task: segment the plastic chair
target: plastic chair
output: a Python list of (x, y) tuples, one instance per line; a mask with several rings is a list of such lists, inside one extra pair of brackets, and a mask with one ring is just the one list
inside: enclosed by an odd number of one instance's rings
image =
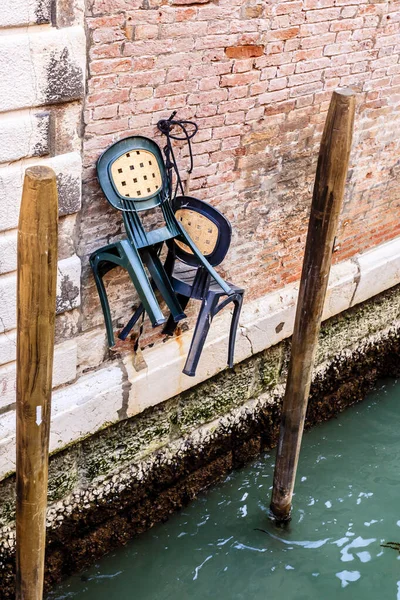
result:
[[(191, 298), (202, 301), (189, 351), (183, 371), (186, 375), (194, 376), (213, 318), (226, 306), (232, 302), (234, 306), (230, 329), (228, 352), (228, 366), (233, 368), (235, 341), (244, 294), (243, 289), (226, 282), (232, 292), (228, 297), (223, 287), (210, 277), (208, 270), (201, 264), (189, 245), (178, 239), (168, 242), (169, 251), (164, 268), (171, 278), (172, 285), (183, 311)], [(214, 267), (221, 263), (225, 257), (231, 243), (231, 227), (229, 221), (215, 208), (203, 201), (192, 197), (180, 196), (175, 198), (173, 206), (177, 220), (185, 230), (208, 261)], [(139, 307), (119, 337), (124, 340), (143, 311), (143, 307)], [(173, 335), (176, 325), (172, 312), (162, 333)]]
[[(110, 308), (102, 276), (118, 265), (126, 269), (137, 291), (144, 309), (147, 313), (154, 327), (162, 324), (166, 321), (154, 293), (154, 288), (158, 289), (170, 311), (174, 322), (181, 320), (185, 315), (159, 256), (160, 249), (165, 241), (175, 239), (187, 245), (213, 279), (221, 285), (227, 295), (233, 292), (216, 272), (190, 238), (180, 222), (176, 219), (169, 200), (169, 183), (161, 151), (156, 142), (141, 136), (131, 136), (112, 145), (102, 154), (97, 163), (97, 172), (100, 185), (108, 201), (113, 207), (122, 212), (127, 238), (103, 247), (92, 253), (90, 261), (99, 295), (105, 321), (109, 347), (115, 344)], [(146, 232), (140, 217), (140, 211), (155, 209), (161, 207), (165, 225)], [(151, 277), (150, 281), (145, 270), (145, 265)]]

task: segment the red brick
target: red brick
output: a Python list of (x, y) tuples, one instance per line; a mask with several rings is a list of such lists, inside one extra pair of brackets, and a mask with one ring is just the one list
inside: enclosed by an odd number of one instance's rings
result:
[(289, 87), (300, 85), (311, 82), (320, 81), (322, 77), (322, 70), (315, 70), (317, 71), (312, 71), (291, 76), (288, 79), (288, 83)]
[(335, 0), (304, 0), (304, 9), (307, 10), (311, 10), (327, 8), (335, 6), (336, 3)]
[(117, 103), (126, 102), (129, 98), (129, 89), (123, 89), (121, 90), (106, 90), (91, 94), (88, 96), (87, 101), (89, 106), (99, 106), (112, 104)]
[(141, 25), (135, 25), (134, 32), (135, 40), (156, 39), (159, 35), (159, 29), (158, 25), (145, 24)]
[(255, 57), (259, 57), (263, 55), (265, 47), (262, 45), (242, 45), (236, 46), (226, 47), (225, 52), (228, 58), (245, 59)]
[(157, 98), (185, 93), (193, 92), (196, 86), (193, 85), (193, 82), (187, 81), (181, 81), (177, 82), (170, 83), (163, 85), (159, 85), (155, 90), (154, 96)]
[(251, 57), (250, 59), (241, 59), (243, 60), (238, 59), (234, 61), (233, 68), (233, 73), (241, 73), (245, 72), (250, 71), (253, 69), (254, 61)]
[(336, 33), (328, 33), (324, 34), (314, 36), (308, 37), (301, 40), (301, 49), (309, 49), (313, 48), (322, 47), (328, 44), (334, 43), (336, 39)]
[(309, 23), (315, 23), (323, 21), (331, 21), (335, 19), (339, 18), (341, 9), (339, 8), (325, 8), (327, 9), (315, 10), (311, 10), (306, 13), (306, 21)]
[(114, 42), (120, 40), (125, 40), (125, 35), (123, 29), (116, 27), (114, 28), (110, 27), (106, 28), (107, 27), (99, 29), (94, 30), (92, 35), (94, 43), (103, 43)]
[(105, 135), (116, 132), (121, 131), (127, 130), (129, 125), (128, 117), (124, 119), (110, 119), (103, 121), (96, 122), (88, 125), (87, 124), (86, 131), (87, 134)]
[(333, 44), (329, 45), (324, 48), (324, 56), (330, 56), (338, 54), (349, 54), (357, 50), (359, 43), (353, 42), (351, 43)]
[(258, 80), (260, 75), (258, 71), (253, 71), (246, 73), (239, 73), (221, 76), (220, 87), (232, 87), (250, 84), (254, 83)]
[(309, 61), (301, 61), (296, 64), (296, 73), (303, 73), (315, 70), (325, 69), (325, 75), (327, 70), (326, 68), (330, 66), (331, 62), (328, 57), (321, 58)]
[(300, 26), (300, 37), (317, 36), (325, 34), (329, 31), (330, 23), (328, 22), (318, 22), (320, 23), (307, 24), (307, 23)]
[(301, 85), (295, 87), (290, 90), (290, 97), (293, 97), (301, 95), (308, 95), (308, 94), (316, 92), (322, 89), (323, 85), (323, 83), (318, 81), (319, 82), (308, 83)]
[(278, 91), (266, 93), (261, 95), (259, 98), (259, 103), (262, 104), (269, 104), (282, 101), (287, 99), (289, 96), (289, 91), (288, 89), (284, 89)]
[(90, 71), (92, 75), (106, 74), (113, 73), (117, 73), (126, 71), (130, 70), (131, 66), (131, 60), (128, 58), (119, 58), (121, 59), (100, 60), (92, 61), (90, 64)]
[(116, 117), (118, 113), (118, 104), (113, 104), (99, 107), (95, 107), (93, 113), (93, 119), (96, 120), (112, 118)]
[(273, 31), (270, 32), (269, 38), (272, 40), (287, 40), (296, 37), (299, 33), (300, 29), (297, 25), (296, 27), (292, 27), (290, 28)]
[(90, 59), (103, 58), (113, 58), (120, 57), (122, 53), (122, 47), (123, 47), (121, 42), (117, 42), (112, 44), (105, 44), (97, 45), (91, 48), (89, 53)]

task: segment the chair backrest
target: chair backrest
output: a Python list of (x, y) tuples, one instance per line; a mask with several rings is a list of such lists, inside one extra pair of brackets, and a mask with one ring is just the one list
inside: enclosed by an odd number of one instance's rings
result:
[[(230, 245), (232, 232), (230, 223), (217, 209), (206, 202), (189, 196), (177, 196), (173, 203), (173, 209), (175, 213), (175, 217), (182, 225), (201, 252), (212, 266), (220, 264), (225, 257)], [(174, 240), (175, 248), (175, 252), (178, 259), (193, 266), (198, 266), (199, 263), (190, 248), (180, 240)]]
[[(142, 247), (163, 241), (177, 235), (178, 233), (169, 201), (169, 191), (167, 174), (161, 150), (156, 142), (142, 136), (131, 136), (117, 142), (108, 148), (100, 157), (97, 162), (97, 174), (100, 185), (109, 203), (118, 210), (122, 211), (126, 230), (129, 237), (138, 247)], [(159, 205), (161, 208), (166, 225), (150, 232), (146, 232), (138, 215), (142, 211), (152, 209)]]
[(167, 198), (167, 175), (161, 151), (158, 145), (153, 140), (140, 136), (132, 136), (117, 142), (108, 148), (100, 157), (97, 162), (97, 172), (100, 185), (109, 203), (117, 209), (124, 211), (129, 210), (140, 211), (149, 209), (161, 204)]

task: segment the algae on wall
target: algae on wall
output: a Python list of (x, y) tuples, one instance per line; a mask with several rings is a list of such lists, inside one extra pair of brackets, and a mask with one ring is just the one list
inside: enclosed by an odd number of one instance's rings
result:
[[(171, 444), (192, 435), (203, 426), (222, 417), (234, 420), (233, 411), (245, 406), (250, 401), (264, 397), (262, 403), (279, 403), (285, 381), (291, 342), (287, 340), (240, 363), (232, 370), (227, 370), (177, 396), (130, 419), (124, 420), (89, 437), (51, 457), (49, 479), (49, 503), (60, 502), (76, 490), (85, 490), (99, 479), (103, 480), (128, 465), (139, 464), (146, 457)], [(395, 338), (400, 319), (400, 285), (323, 323), (321, 330), (317, 355), (317, 370), (316, 379), (321, 380), (320, 370), (324, 364), (337, 364), (351, 352), (359, 351), (375, 337), (392, 330)], [(13, 518), (13, 477), (1, 483), (3, 500), (0, 507), (0, 526), (8, 525)]]
[[(85, 542), (82, 536), (104, 536), (109, 540), (99, 545), (98, 553), (115, 544), (115, 537), (132, 535), (149, 527), (189, 500), (200, 490), (265, 448), (270, 448), (276, 443), (279, 425), (280, 403), (283, 395), (291, 343), (287, 340), (252, 357), (185, 392), (130, 419), (123, 420), (53, 455), (50, 460), (48, 526), (49, 560), (66, 553), (73, 544), (76, 552), (76, 562), (67, 561), (65, 569), (70, 572), (79, 567), (79, 557), (87, 556), (94, 551), (92, 542)], [(363, 397), (379, 375), (400, 375), (400, 285), (325, 322), (322, 327), (308, 411), (308, 425), (327, 419)], [(14, 544), (14, 511), (15, 493), (14, 476), (1, 483), (0, 528), (0, 564), (7, 565), (8, 578), (12, 577)], [(126, 529), (112, 535), (114, 519), (124, 522)], [(55, 567), (52, 576), (56, 579), (61, 570)]]

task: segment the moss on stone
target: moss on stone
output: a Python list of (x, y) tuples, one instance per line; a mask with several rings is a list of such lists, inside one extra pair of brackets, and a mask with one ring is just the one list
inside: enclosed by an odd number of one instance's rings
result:
[[(229, 435), (230, 423), (234, 421), (238, 445), (242, 436), (249, 436), (256, 421), (263, 421), (263, 431), (270, 431), (268, 444), (274, 445), (279, 417), (279, 401), (286, 374), (290, 351), (289, 339), (236, 365), (234, 369), (225, 371), (170, 400), (89, 436), (51, 456), (49, 476), (49, 502), (57, 502), (83, 490), (96, 489), (97, 481), (108, 481), (117, 473), (142, 468), (146, 460), (171, 464), (168, 468), (179, 469), (179, 462), (182, 458), (180, 450), (168, 451), (169, 447), (199, 443), (193, 441), (200, 427), (210, 423), (207, 436), (214, 444)], [(310, 405), (310, 415), (319, 410), (319, 394), (331, 393), (331, 386), (336, 379), (336, 372), (340, 372), (342, 381), (351, 381), (357, 371), (356, 361), (363, 363), (363, 376), (366, 369), (376, 373), (377, 352), (384, 356), (387, 348), (398, 345), (400, 313), (400, 285), (373, 299), (325, 322), (322, 327), (316, 364), (325, 364), (328, 368), (316, 374)], [(11, 523), (14, 518), (15, 494), (15, 478), (11, 477), (1, 483), (0, 527)], [(333, 393), (331, 407), (323, 409), (328, 416), (343, 409), (347, 403), (336, 399)], [(252, 399), (257, 401), (249, 414), (249, 403)], [(352, 368), (348, 366), (350, 349)], [(393, 324), (393, 334), (387, 331)], [(380, 341), (378, 334), (386, 332)], [(197, 450), (203, 454), (201, 443)], [(312, 416), (313, 423), (319, 417)], [(263, 396), (269, 398), (261, 402)]]

